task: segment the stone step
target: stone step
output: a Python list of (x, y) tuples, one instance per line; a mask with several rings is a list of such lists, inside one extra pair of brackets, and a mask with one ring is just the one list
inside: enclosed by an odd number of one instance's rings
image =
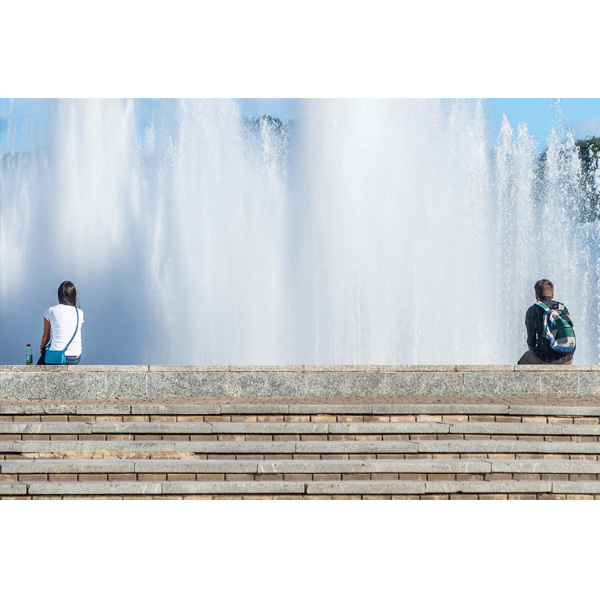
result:
[(520, 436), (589, 436), (596, 437), (600, 436), (600, 425), (590, 424), (504, 423), (458, 422), (459, 423), (421, 422), (328, 423), (234, 422), (211, 423), (207, 422), (106, 422), (102, 421), (78, 422), (20, 422), (0, 422), (0, 441), (4, 436), (17, 435), (129, 435), (140, 436), (145, 434), (154, 435), (306, 435), (406, 435), (417, 434), (441, 436), (445, 435)]
[(600, 436), (600, 406), (500, 404), (455, 402), (367, 402), (360, 404), (337, 399), (333, 402), (191, 402), (143, 401), (125, 402), (0, 402), (0, 498), (360, 498), (600, 498)]
[(32, 403), (28, 402), (14, 403), (3, 401), (0, 405), (0, 415), (104, 415), (136, 416), (168, 415), (178, 416), (265, 415), (451, 415), (540, 416), (579, 417), (600, 417), (600, 406), (545, 405), (538, 403), (531, 405), (519, 405), (475, 403), (388, 403), (384, 404), (370, 403), (359, 404), (343, 403), (309, 403), (285, 404), (252, 402), (219, 404), (207, 403), (129, 403), (125, 402), (103, 403)]
[(196, 481), (176, 482), (65, 482), (0, 483), (0, 498), (19, 497), (45, 498), (92, 497), (98, 498), (114, 496), (127, 497), (242, 497), (329, 497), (360, 498), (372, 496), (383, 497), (458, 497), (462, 496), (477, 497), (530, 497), (535, 498), (581, 496), (600, 498), (600, 481), (505, 481), (400, 481), (298, 482), (286, 481), (200, 482)]
[(490, 460), (482, 459), (468, 460), (444, 459), (392, 460), (388, 459), (370, 460), (284, 460), (269, 461), (253, 460), (122, 460), (73, 460), (65, 459), (23, 460), (0, 461), (0, 475), (43, 474), (101, 474), (200, 473), (288, 474), (306, 473), (311, 474), (360, 474), (364, 473), (423, 474), (490, 474), (494, 473), (521, 474), (600, 474), (600, 460)]
[(348, 458), (354, 455), (428, 455), (452, 454), (467, 458), (474, 454), (494, 455), (499, 454), (514, 454), (515, 459), (524, 454), (557, 455), (590, 455), (595, 461), (600, 453), (600, 442), (543, 442), (483, 440), (342, 441), (207, 441), (145, 441), (140, 440), (106, 441), (28, 441), (18, 441), (0, 442), (0, 454), (8, 458), (12, 455), (35, 455), (40, 458), (55, 454), (63, 455), (76, 454), (83, 458), (87, 455), (118, 455), (140, 454), (155, 455), (166, 454), (179, 455), (183, 458), (187, 454), (196, 454), (212, 456), (225, 455), (261, 455), (266, 458), (275, 455), (326, 455), (335, 454)]

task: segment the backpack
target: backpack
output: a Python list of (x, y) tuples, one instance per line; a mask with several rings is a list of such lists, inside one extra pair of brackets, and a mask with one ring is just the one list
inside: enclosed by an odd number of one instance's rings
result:
[(542, 302), (537, 302), (536, 305), (544, 310), (543, 329), (543, 335), (548, 341), (552, 350), (561, 353), (571, 353), (575, 351), (576, 343), (575, 333), (570, 316), (563, 304), (559, 305), (563, 308), (552, 309)]

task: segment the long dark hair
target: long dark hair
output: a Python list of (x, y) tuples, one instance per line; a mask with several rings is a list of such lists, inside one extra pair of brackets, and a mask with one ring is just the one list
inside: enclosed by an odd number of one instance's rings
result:
[(58, 300), (59, 304), (61, 304), (75, 307), (79, 305), (77, 301), (77, 294), (75, 286), (71, 281), (65, 281), (60, 284), (58, 291)]

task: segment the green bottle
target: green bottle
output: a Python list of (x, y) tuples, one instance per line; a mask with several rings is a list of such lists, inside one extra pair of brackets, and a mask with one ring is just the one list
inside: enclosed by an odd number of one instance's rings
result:
[(33, 363), (32, 355), (31, 344), (27, 344), (26, 347), (26, 365), (32, 365)]

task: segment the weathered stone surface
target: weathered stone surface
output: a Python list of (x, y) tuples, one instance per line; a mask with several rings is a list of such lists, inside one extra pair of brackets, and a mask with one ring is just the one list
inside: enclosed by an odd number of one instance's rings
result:
[(457, 474), (470, 473), (488, 473), (492, 471), (491, 465), (491, 461), (485, 460), (451, 460), (439, 459), (423, 460), (406, 460), (401, 462), (399, 472), (418, 473), (453, 473)]
[(468, 422), (464, 423), (453, 423), (449, 424), (449, 433), (470, 434), (515, 435), (561, 435), (563, 432), (560, 425), (549, 424), (525, 423), (479, 423)]
[(418, 444), (418, 452), (430, 454), (449, 453), (529, 453), (538, 452), (539, 443), (535, 442), (505, 441), (488, 440), (480, 441), (475, 441), (471, 440), (467, 441), (458, 440), (456, 441), (419, 441), (414, 443)]
[(236, 397), (243, 396), (249, 396), (264, 397), (268, 395), (267, 390), (267, 377), (266, 373), (229, 373), (227, 383), (228, 395)]
[(20, 445), (19, 447), (20, 442), (16, 442), (12, 441), (14, 442), (0, 442), (0, 453), (12, 453), (20, 451)]
[(572, 442), (538, 442), (538, 451), (543, 453), (554, 454), (600, 454), (600, 443)]
[(496, 373), (468, 372), (464, 374), (464, 392), (466, 396), (480, 395), (487, 396), (492, 396), (501, 395), (503, 392), (503, 384), (502, 377)]
[(515, 372), (515, 365), (456, 365), (456, 372), (475, 372), (498, 373)]
[(425, 482), (425, 489), (428, 494), (443, 494), (466, 493), (475, 494), (516, 493), (543, 493), (552, 491), (552, 482), (548, 481), (527, 481), (502, 480), (498, 481), (473, 481)]
[(130, 410), (132, 415), (217, 415), (221, 414), (221, 407), (217, 404), (178, 404), (132, 404)]
[[(157, 441), (83, 441), (22, 441), (8, 442), (12, 445), (12, 450), (5, 450), (9, 452), (36, 453), (69, 452), (172, 452), (176, 450), (176, 442)], [(2, 450), (2, 443), (0, 443), (0, 453)]]
[(405, 372), (422, 373), (426, 372), (435, 373), (456, 372), (458, 368), (454, 365), (383, 365), (378, 367), (378, 370), (383, 373), (394, 372)]
[(333, 423), (329, 424), (329, 432), (332, 434), (413, 434), (439, 434), (448, 433), (450, 429), (449, 424), (445, 423), (397, 423)]
[(342, 442), (330, 441), (325, 442), (296, 442), (295, 444), (297, 453), (315, 454), (359, 454), (400, 453), (412, 453), (418, 451), (418, 442), (362, 441)]
[(5, 496), (22, 496), (27, 494), (27, 484), (18, 482), (12, 483), (0, 483), (0, 497)]
[(491, 472), (491, 465), (488, 461), (478, 460), (390, 460), (386, 459), (370, 460), (322, 460), (258, 461), (258, 473), (487, 473)]
[(199, 365), (150, 365), (147, 369), (151, 372), (229, 372), (230, 368), (229, 366)]
[(346, 373), (338, 372), (306, 372), (306, 396), (344, 396), (348, 395), (348, 389)]
[(376, 481), (354, 482), (315, 482), (306, 484), (306, 494), (313, 494), (344, 495), (356, 494), (365, 495), (370, 494), (374, 495), (407, 494), (423, 494), (425, 491), (425, 482), (386, 482)]
[(260, 474), (291, 473), (336, 473), (359, 472), (366, 472), (365, 461), (339, 460), (332, 461), (322, 460), (283, 460), (281, 461), (259, 461), (257, 464), (257, 472)]
[(207, 454), (292, 454), (295, 450), (295, 442), (239, 442), (222, 441), (218, 442), (175, 442), (177, 451)]
[(540, 374), (536, 373), (520, 372), (516, 372), (513, 374), (504, 374), (500, 376), (502, 379), (502, 394), (509, 396), (531, 396), (540, 395)]
[(203, 373), (188, 373), (188, 392), (190, 397), (214, 397), (229, 396), (228, 386), (229, 372), (205, 372)]
[(188, 386), (188, 374), (179, 372), (170, 373), (150, 372), (147, 375), (147, 390), (148, 398), (176, 398), (189, 397)]
[(43, 414), (50, 415), (67, 415), (76, 413), (76, 409), (75, 405), (71, 404), (45, 404), (41, 407)]
[(69, 372), (84, 372), (88, 373), (101, 372), (119, 372), (142, 373), (148, 372), (149, 368), (147, 365), (84, 365), (80, 364), (78, 365), (66, 365), (66, 370)]
[(304, 414), (361, 414), (368, 415), (372, 414), (372, 406), (369, 404), (290, 404), (288, 410), (289, 414), (295, 414), (299, 415)]
[(0, 414), (20, 415), (27, 414), (39, 414), (40, 407), (36, 405), (4, 404), (0, 403)]
[(266, 415), (271, 414), (288, 414), (289, 406), (285, 404), (271, 404), (254, 403), (250, 404), (221, 404), (221, 414), (226, 415), (247, 415), (262, 414)]
[(236, 365), (238, 366), (230, 366), (229, 369), (232, 372), (261, 372), (265, 373), (278, 372), (303, 372), (306, 368), (302, 365), (285, 365), (255, 366)]
[(440, 404), (374, 404), (372, 408), (373, 414), (381, 414), (379, 415), (394, 414), (400, 415), (407, 414), (439, 414), (443, 415), (458, 414), (481, 414), (500, 415), (509, 413), (509, 405), (475, 404)]
[(571, 396), (579, 394), (579, 373), (568, 373), (560, 372), (558, 373), (540, 373), (541, 389), (541, 394), (544, 396)]
[(248, 460), (232, 460), (228, 461), (214, 460), (154, 460), (136, 461), (134, 465), (135, 472), (140, 473), (257, 473), (257, 462)]
[(202, 422), (93, 422), (91, 425), (91, 432), (101, 434), (161, 434), (165, 435), (174, 434), (211, 434), (211, 424)]
[(219, 434), (276, 434), (280, 435), (303, 434), (327, 434), (329, 430), (329, 424), (325, 423), (239, 423), (236, 422), (232, 423), (219, 423), (205, 424), (212, 428), (212, 433)]
[(87, 399), (87, 393), (86, 374), (80, 373), (46, 373), (46, 397), (50, 399)]
[(161, 483), (147, 482), (45, 482), (41, 483), (32, 483), (28, 484), (28, 493), (33, 496), (38, 495), (42, 496), (49, 495), (80, 495), (84, 496), (89, 495), (131, 495), (158, 494), (162, 492)]
[(464, 392), (465, 396), (495, 396), (499, 395), (510, 396), (523, 396), (540, 395), (540, 373), (494, 373), (472, 372), (466, 372), (463, 374), (464, 380)]
[(46, 373), (22, 373), (0, 372), (0, 398), (10, 398), (21, 399), (25, 398), (38, 399), (47, 397), (46, 388)]
[(107, 396), (107, 387), (106, 372), (98, 373), (92, 372), (87, 375), (86, 381), (87, 387), (86, 398), (93, 399), (99, 399), (113, 397), (117, 396)]
[(44, 460), (9, 460), (0, 462), (0, 473), (20, 474), (31, 473), (133, 473), (135, 462), (126, 460), (76, 460), (60, 459), (58, 460), (46, 459)]
[(552, 482), (552, 491), (556, 494), (600, 494), (600, 481), (563, 481), (559, 482)]
[(270, 396), (295, 397), (302, 397), (306, 396), (307, 384), (306, 375), (302, 372), (270, 372), (267, 376), (267, 381), (266, 394)]
[(573, 424), (575, 425), (561, 425), (561, 432), (563, 435), (582, 436), (591, 435), (600, 436), (600, 425)]
[(67, 372), (67, 365), (39, 365), (41, 366), (33, 365), (0, 365), (0, 373), (5, 372), (9, 372), (25, 374), (37, 374), (49, 372)]
[(573, 365), (544, 364), (540, 364), (536, 365), (515, 365), (515, 372), (536, 372), (540, 373), (545, 372), (569, 372), (573, 370)]
[(524, 406), (515, 405), (510, 406), (509, 415), (542, 415), (565, 416), (600, 416), (600, 406)]
[(0, 434), (36, 434), (40, 435), (47, 434), (86, 434), (91, 433), (91, 426), (89, 423), (75, 422), (46, 422), (24, 423), (18, 422), (8, 423), (0, 422)]
[(93, 399), (116, 398), (122, 398), (141, 399), (147, 397), (146, 380), (146, 373), (139, 373), (110, 372), (106, 373), (87, 373), (88, 398)]
[(396, 373), (386, 373), (381, 384), (381, 394), (388, 396), (460, 396), (463, 392), (462, 374), (455, 373), (435, 372), (425, 372), (421, 373), (407, 372), (398, 372)]
[(130, 415), (130, 404), (124, 404), (118, 403), (112, 404), (99, 404), (91, 402), (87, 403), (81, 403), (76, 405), (72, 405), (76, 415)]
[(382, 391), (382, 386), (384, 379), (381, 373), (377, 373), (363, 372), (359, 373), (355, 372), (346, 373), (346, 382), (345, 382), (347, 394), (351, 396), (374, 396), (379, 395)]
[(70, 405), (58, 404), (54, 405), (24, 404), (4, 404), (0, 403), (0, 414), (22, 415), (55, 414), (75, 414), (75, 405)]
[(496, 460), (490, 461), (492, 472), (515, 473), (600, 473), (600, 461), (586, 460), (549, 460), (541, 459), (539, 460)]
[(165, 494), (300, 494), (304, 493), (305, 488), (305, 484), (295, 482), (263, 481), (265, 482), (247, 481), (242, 482), (166, 482), (162, 484), (162, 493)]
[[(441, 423), (432, 422), (398, 423), (394, 422), (372, 423), (246, 423), (170, 422), (115, 422), (93, 421), (89, 423), (75, 422), (45, 422), (28, 423), (20, 422), (0, 422), (0, 434), (87, 434), (91, 433), (114, 434), (122, 433), (139, 434), (270, 434), (330, 434), (345, 435), (408, 434), (448, 434), (513, 435), (543, 435), (595, 436), (600, 435), (600, 425), (567, 425), (536, 423), (485, 423), (475, 422)], [(93, 407), (78, 407), (81, 413), (92, 415), (96, 413)], [(257, 413), (264, 412), (258, 408)]]
[(359, 366), (216, 366), (71, 365), (44, 368), (12, 366), (0, 370), (0, 398), (100, 399), (105, 398), (158, 398), (264, 396), (298, 397), (351, 396), (357, 397), (380, 396), (490, 396), (534, 396), (597, 395), (600, 389), (600, 370), (597, 365), (558, 368), (544, 365), (527, 368), (508, 365), (490, 366), (379, 366), (375, 365)]
[[(579, 394), (583, 395), (587, 395), (600, 396), (600, 370), (595, 372), (579, 373)], [(597, 409), (600, 410), (600, 407)]]
[(304, 365), (302, 369), (306, 372), (337, 372), (341, 373), (354, 372), (378, 372), (382, 367), (375, 365)]

